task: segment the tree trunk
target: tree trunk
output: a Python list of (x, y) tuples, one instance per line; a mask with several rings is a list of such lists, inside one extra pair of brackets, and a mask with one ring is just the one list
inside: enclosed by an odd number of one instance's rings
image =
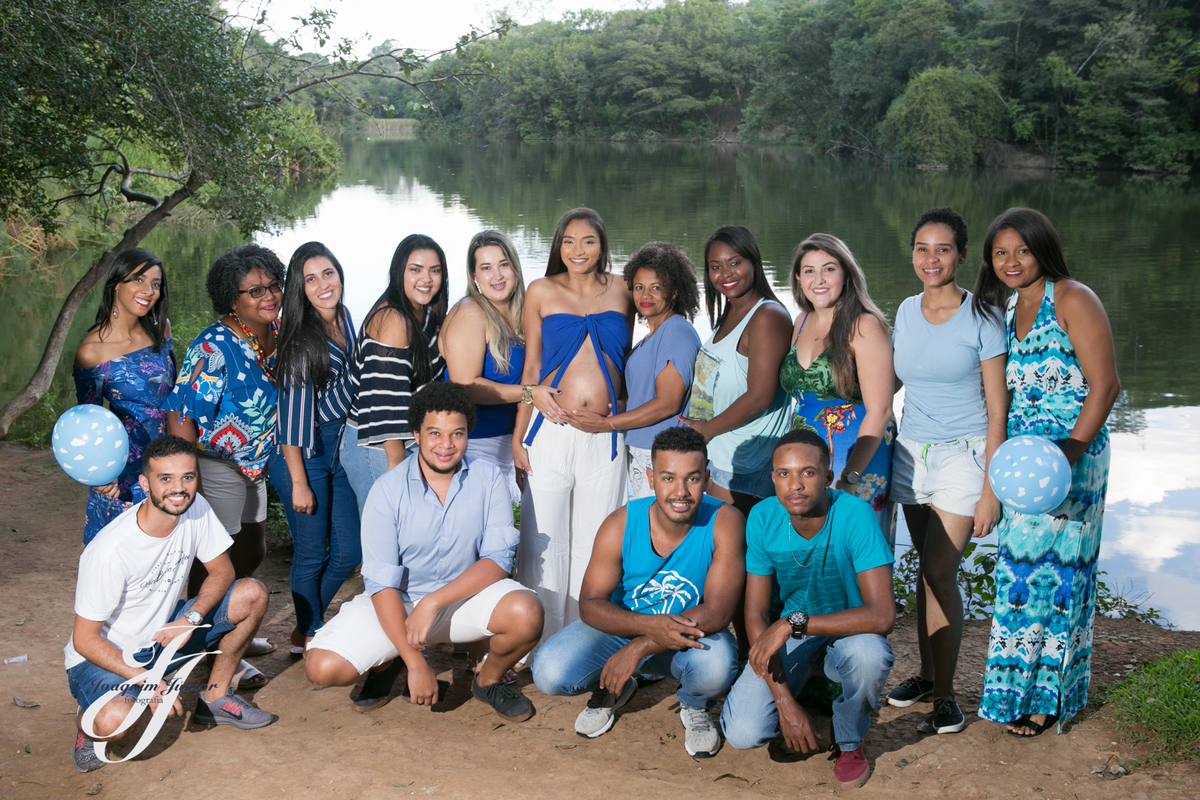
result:
[(40, 361), (30, 381), (0, 408), (0, 437), (7, 435), (11, 424), (25, 412), (41, 400), (50, 387), (75, 315), (87, 295), (106, 275), (114, 259), (122, 252), (136, 246), (160, 223), (168, 217), (173, 209), (190, 198), (205, 183), (205, 179), (193, 170), (184, 185), (165, 198), (163, 202), (127, 229), (119, 243), (98, 257), (69, 293), (54, 323)]

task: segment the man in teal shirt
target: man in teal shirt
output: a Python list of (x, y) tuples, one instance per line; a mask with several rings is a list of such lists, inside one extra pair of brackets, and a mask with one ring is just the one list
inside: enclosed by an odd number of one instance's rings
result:
[[(891, 570), (894, 559), (870, 505), (850, 494), (828, 488), (833, 481), (828, 444), (812, 430), (797, 430), (780, 437), (773, 452), (772, 478), (777, 495), (754, 506), (746, 525), (747, 554), (746, 621), (751, 648), (748, 665), (730, 691), (720, 719), (727, 742), (736, 749), (758, 748), (780, 734), (791, 749), (804, 753), (819, 750), (812, 720), (794, 698), (820, 664), (829, 679), (842, 685), (842, 696), (833, 703), (834, 776), (844, 788), (864, 785), (870, 772), (862, 752), (862, 744), (894, 660), (886, 637), (895, 622)], [(773, 590), (777, 583), (783, 607), (772, 607)]]

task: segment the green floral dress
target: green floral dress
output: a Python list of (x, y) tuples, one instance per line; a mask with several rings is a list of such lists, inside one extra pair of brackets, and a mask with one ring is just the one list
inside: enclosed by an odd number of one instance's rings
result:
[[(780, 385), (794, 400), (791, 429), (810, 429), (824, 438), (830, 447), (832, 462), (831, 468), (837, 477), (841, 474), (856, 443), (865, 411), (861, 395), (856, 391), (849, 400), (840, 398), (836, 389), (827, 348), (806, 370), (798, 364), (796, 346), (794, 342), (781, 368)], [(893, 423), (889, 422), (882, 439), (853, 493), (871, 504), (877, 515), (881, 528), (890, 544), (894, 544), (894, 530), (891, 522), (892, 510), (888, 495), (894, 435)]]

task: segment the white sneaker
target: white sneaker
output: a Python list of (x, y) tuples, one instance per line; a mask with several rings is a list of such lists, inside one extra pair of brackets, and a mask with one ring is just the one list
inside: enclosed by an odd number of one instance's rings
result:
[(711, 718), (707, 709), (700, 709), (681, 706), (680, 715), (685, 731), (685, 738), (684, 742), (686, 753), (695, 758), (708, 758), (713, 756), (720, 750), (722, 742), (718, 731)]
[(587, 738), (596, 738), (611, 729), (615, 719), (615, 711), (628, 703), (635, 693), (638, 687), (637, 681), (631, 677), (618, 697), (610, 692), (602, 689), (593, 693), (584, 710), (578, 715), (575, 725), (576, 733)]

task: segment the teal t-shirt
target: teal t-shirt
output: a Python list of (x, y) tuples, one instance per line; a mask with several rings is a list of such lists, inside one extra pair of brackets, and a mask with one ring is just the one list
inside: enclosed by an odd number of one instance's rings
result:
[(797, 610), (810, 614), (825, 614), (861, 606), (863, 602), (857, 579), (857, 573), (893, 563), (894, 557), (880, 529), (875, 513), (867, 502), (839, 490), (829, 489), (830, 505), (826, 521), (820, 532), (809, 541), (792, 529), (789, 512), (773, 497), (763, 500), (751, 510), (746, 527), (746, 566), (748, 574), (774, 576), (783, 606), (780, 617)]

